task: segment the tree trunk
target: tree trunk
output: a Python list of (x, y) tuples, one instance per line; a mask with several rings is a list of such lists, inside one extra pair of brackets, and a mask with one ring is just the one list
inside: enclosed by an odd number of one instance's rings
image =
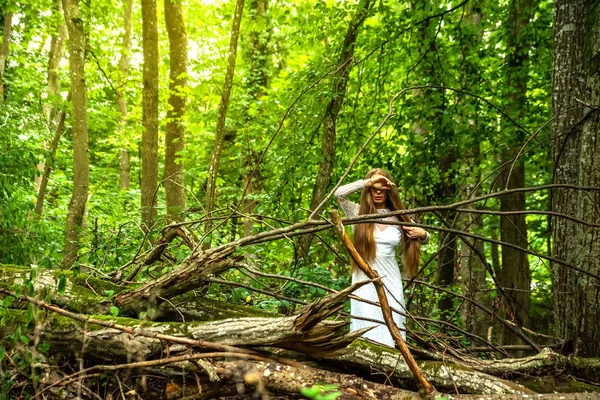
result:
[[(250, 65), (248, 81), (248, 89), (251, 100), (251, 106), (259, 109), (255, 115), (247, 111), (248, 118), (246, 122), (248, 127), (252, 127), (253, 122), (257, 122), (256, 114), (260, 119), (263, 109), (259, 100), (265, 95), (268, 82), (268, 75), (267, 68), (271, 65), (268, 61), (269, 55), (267, 45), (271, 38), (272, 29), (267, 12), (268, 0), (252, 0), (250, 6), (252, 12), (250, 18), (256, 28), (250, 33), (245, 53)], [(260, 131), (248, 129), (249, 133), (246, 137), (248, 143), (243, 147), (248, 149), (244, 161), (244, 169), (242, 183), (245, 190), (244, 196), (241, 206), (242, 212), (247, 215), (253, 214), (257, 205), (257, 201), (253, 196), (262, 189), (260, 170), (254, 168), (260, 156), (251, 143), (256, 143), (256, 137), (264, 131), (261, 127)], [(246, 216), (243, 220), (243, 236), (251, 235), (255, 220)], [(264, 25), (267, 29), (258, 29)]]
[[(589, 2), (582, 0), (558, 0), (555, 4), (553, 66), (552, 111), (553, 115), (552, 124), (554, 183), (571, 184), (579, 181), (580, 157), (587, 158), (587, 155), (580, 154), (581, 148), (582, 128), (580, 121), (585, 114), (576, 99), (585, 99), (586, 53), (586, 38), (588, 34), (588, 13)], [(582, 277), (581, 273), (560, 264), (552, 263), (553, 294), (556, 335), (566, 340), (567, 345), (564, 351), (570, 353), (574, 351), (577, 344), (591, 327), (582, 325), (582, 313), (586, 295), (579, 281)], [(554, 257), (571, 264), (578, 265), (581, 245), (585, 240), (577, 223), (562, 218), (552, 218), (552, 248)], [(552, 189), (552, 210), (559, 213), (576, 214), (579, 192), (567, 189)], [(586, 264), (579, 267), (587, 268)]]
[(166, 133), (165, 167), (164, 172), (167, 214), (176, 220), (182, 220), (182, 213), (185, 207), (184, 166), (182, 161), (177, 159), (178, 155), (184, 148), (184, 132), (183, 117), (185, 112), (188, 56), (187, 51), (187, 35), (182, 7), (180, 0), (164, 1), (165, 20), (169, 39), (170, 47), (169, 104), (169, 110), (167, 118)]
[(69, 62), (70, 66), (72, 100), (73, 108), (73, 123), (72, 127), (73, 145), (73, 189), (71, 199), (69, 204), (66, 225), (66, 238), (64, 247), (62, 264), (65, 269), (70, 268), (76, 259), (83, 227), (83, 221), (86, 207), (89, 185), (88, 135), (87, 126), (87, 104), (86, 87), (84, 66), (85, 62), (85, 51), (83, 23), (79, 11), (78, 0), (63, 0), (63, 9), (70, 40)]
[[(44, 113), (49, 123), (50, 130), (54, 127), (56, 120), (57, 105), (62, 103), (62, 98), (55, 98), (59, 96), (61, 87), (59, 73), (60, 63), (64, 55), (65, 49), (65, 42), (67, 35), (67, 29), (64, 23), (59, 23), (57, 30), (52, 36), (48, 62), (48, 72), (47, 103), (45, 103), (43, 107)], [(62, 8), (60, 0), (57, 0), (56, 4), (57, 12), (61, 12)]]
[[(213, 211), (216, 191), (216, 181), (218, 174), (221, 154), (225, 135), (225, 125), (227, 112), (229, 104), (236, 62), (237, 47), (240, 30), (240, 26), (243, 13), (244, 4), (244, 0), (236, 0), (235, 10), (232, 24), (226, 74), (222, 92), (221, 100), (219, 105), (214, 143), (212, 156), (208, 172), (208, 179), (206, 193), (206, 204), (205, 211), (207, 215)], [(211, 225), (210, 218), (206, 225), (206, 232), (209, 232)]]
[(143, 109), (143, 127), (141, 151), (142, 165), (141, 192), (141, 210), (142, 222), (147, 231), (151, 228), (157, 212), (156, 208), (158, 180), (158, 41), (156, 0), (142, 0), (143, 58), (144, 65), (143, 70), (143, 91), (142, 95)]
[[(525, 30), (531, 17), (532, 4), (530, 0), (510, 2), (509, 23), (510, 34), (508, 39), (507, 86), (510, 91), (508, 95), (508, 115), (517, 121), (522, 120), (526, 112), (529, 62), (528, 52), (532, 45), (531, 36)], [(508, 319), (514, 321), (520, 326), (529, 324), (530, 289), (531, 279), (527, 254), (507, 246), (502, 246), (502, 268), (499, 279), (509, 298), (503, 298), (503, 311)], [(510, 134), (509, 149), (503, 152), (503, 162), (509, 162), (499, 179), (503, 189), (511, 189), (525, 186), (525, 166), (523, 157), (515, 161), (511, 172), (511, 163), (524, 141), (523, 132), (511, 125), (505, 129)], [(501, 216), (500, 222), (501, 240), (525, 248), (529, 247), (527, 238), (526, 215), (514, 215), (510, 216)], [(526, 209), (525, 196), (523, 192), (500, 196), (500, 211), (517, 211)], [(502, 328), (501, 333), (503, 344), (520, 344), (521, 340)]]
[(12, 12), (7, 12), (4, 16), (4, 23), (3, 32), (2, 47), (0, 50), (0, 103), (3, 103), (5, 98), (4, 89), (4, 75), (6, 63), (9, 51), (10, 37), (12, 25)]
[(337, 68), (332, 77), (332, 97), (329, 101), (325, 109), (322, 136), (322, 157), (312, 194), (310, 209), (317, 212), (317, 206), (322, 202), (326, 195), (326, 191), (329, 184), (331, 175), (333, 171), (335, 152), (336, 128), (337, 121), (346, 93), (350, 72), (353, 62), (355, 45), (361, 25), (368, 15), (371, 0), (361, 0), (357, 6), (357, 10), (348, 27), (337, 64)]
[[(600, 308), (600, 280), (588, 276), (576, 271), (570, 271), (574, 278), (570, 292), (571, 298), (577, 311), (578, 318), (575, 325), (571, 315), (561, 325), (566, 337), (572, 337), (574, 332), (569, 329), (575, 328), (575, 353), (583, 357), (600, 357), (600, 316), (598, 312)], [(584, 111), (588, 114), (583, 124), (581, 133), (579, 157), (579, 186), (587, 186), (600, 187), (600, 161), (598, 157), (600, 153), (600, 114), (598, 110), (588, 108)], [(587, 37), (591, 39), (591, 50), (589, 54), (586, 93), (586, 103), (595, 105), (600, 104), (600, 10), (596, 6), (595, 15), (590, 16), (591, 20), (589, 24), (590, 30)], [(576, 247), (570, 250), (576, 254), (576, 265), (593, 274), (600, 276), (600, 229), (580, 225), (578, 235), (579, 241)], [(589, 193), (579, 192), (577, 207), (577, 218), (594, 223), (600, 223), (600, 193), (596, 191)]]
[[(51, 172), (52, 171), (59, 143), (63, 133), (64, 133), (64, 126), (66, 115), (66, 110), (61, 110), (58, 118), (58, 122), (55, 128), (53, 139), (48, 150), (48, 155), (44, 163), (40, 163), (43, 168), (43, 172), (40, 181), (37, 199), (35, 208), (35, 212), (40, 218), (42, 215), (44, 202), (47, 186)], [(67, 102), (71, 101), (71, 92), (68, 93)]]
[[(464, 244), (462, 247), (462, 256), (461, 281), (463, 292), (469, 298), (476, 302), (487, 306), (489, 303), (487, 299), (486, 269), (476, 252)], [(470, 332), (482, 337), (486, 337), (489, 320), (488, 315), (468, 301), (464, 306), (463, 318), (466, 329)], [(479, 232), (483, 231), (483, 223), (481, 217), (474, 221), (470, 218), (463, 221), (473, 230)], [(480, 254), (485, 254), (483, 241), (478, 240), (474, 240), (473, 245)]]
[[(199, 322), (144, 322), (144, 335), (136, 335), (117, 329), (89, 324), (85, 337), (87, 351), (97, 359), (111, 360), (116, 363), (131, 358), (141, 360), (160, 358), (165, 349), (163, 340), (151, 336), (158, 334), (167, 334), (171, 336), (194, 339), (231, 346), (268, 346), (292, 350), (313, 355), (333, 355), (338, 351), (348, 346), (357, 336), (357, 332), (347, 333), (347, 322), (320, 321), (308, 330), (301, 330), (298, 324), (301, 316), (256, 318), (245, 317), (198, 323)], [(46, 322), (45, 339), (52, 343), (54, 351), (65, 354), (77, 352), (81, 349), (83, 323), (64, 316), (51, 314)], [(118, 325), (135, 327), (130, 319), (115, 317), (110, 321)], [(177, 356), (177, 349), (171, 346), (169, 353)]]
[[(326, 197), (326, 193), (334, 167), (336, 131), (337, 120), (345, 97), (351, 69), (353, 65), (355, 45), (359, 30), (369, 11), (371, 0), (360, 0), (357, 6), (357, 10), (349, 24), (339, 55), (335, 71), (332, 75), (331, 91), (332, 95), (325, 108), (321, 141), (321, 152), (322, 156), (312, 193), (310, 208), (312, 210), (311, 217), (320, 212), (319, 206)], [(296, 255), (301, 258), (306, 258), (312, 242), (313, 235), (305, 235), (299, 242)]]
[[(449, 232), (439, 232), (439, 247), (437, 261), (437, 267), (436, 282), (438, 286), (447, 288), (454, 283), (457, 255), (457, 235)], [(453, 174), (451, 165), (456, 161), (455, 155), (447, 156), (440, 155), (440, 182), (438, 185), (438, 199), (453, 199), (456, 194), (456, 185), (451, 182)], [(445, 294), (442, 294), (438, 302), (438, 307), (442, 316), (447, 317), (454, 311), (453, 298)], [(456, 224), (456, 213), (448, 211), (444, 211), (439, 214), (454, 227)], [(444, 129), (441, 127), (442, 137), (447, 137), (450, 141), (453, 134), (445, 135), (443, 133)], [(439, 119), (442, 115), (436, 115), (435, 119)], [(451, 151), (450, 153), (457, 154)]]
[[(244, 382), (247, 391), (267, 394), (263, 398), (273, 398), (266, 393), (280, 394), (276, 398), (297, 398), (301, 390), (310, 388), (319, 385), (335, 385), (336, 389), (327, 393), (336, 392), (341, 394), (340, 399), (350, 400), (369, 399), (404, 400), (417, 400), (422, 398), (416, 393), (386, 385), (359, 378), (351, 374), (341, 374), (333, 371), (329, 371), (307, 366), (301, 368), (283, 365), (276, 362), (252, 362), (220, 361), (215, 363), (215, 366), (227, 371), (236, 371), (239, 375), (231, 373), (224, 377), (223, 383), (229, 383), (229, 394), (236, 396), (238, 392), (235, 387), (236, 382)], [(200, 395), (199, 399), (211, 399), (221, 394), (224, 385), (213, 385), (209, 386), (210, 390)], [(333, 399), (333, 397), (323, 394), (313, 399)]]
[[(121, 56), (119, 61), (120, 81), (119, 87), (120, 89), (116, 99), (118, 108), (120, 114), (119, 121), (119, 141), (124, 142), (124, 134), (127, 124), (127, 106), (124, 87), (127, 81), (129, 69), (129, 54), (131, 50), (132, 18), (133, 0), (124, 0), (124, 32), (121, 52)], [(119, 186), (120, 190), (126, 190), (130, 185), (130, 160), (128, 150), (122, 147), (119, 151)]]
[[(60, 137), (64, 128), (58, 126), (62, 123), (64, 126), (64, 110), (58, 111), (58, 106), (63, 100), (59, 97), (60, 89), (60, 78), (58, 73), (61, 61), (64, 55), (66, 36), (67, 38), (67, 29), (64, 23), (59, 23), (57, 30), (52, 36), (48, 62), (48, 80), (47, 97), (46, 102), (43, 106), (43, 111), (48, 123), (49, 131), (54, 132), (54, 137), (50, 145), (44, 144), (49, 153), (46, 159), (38, 163), (37, 167), (41, 174), (35, 177), (34, 188), (38, 193), (35, 212), (40, 216), (42, 215), (44, 198), (48, 180), (52, 167), (46, 168), (47, 162), (53, 162)], [(62, 9), (61, 0), (56, 0), (55, 5), (55, 10), (58, 14), (62, 14)]]
[[(462, 292), (467, 297), (480, 304), (488, 306), (489, 304), (487, 293), (486, 272), (486, 267), (478, 254), (485, 254), (484, 242), (480, 240), (473, 240), (473, 245), (474, 249), (463, 243), (461, 245), (461, 259), (460, 280), (462, 288)], [(467, 302), (463, 307), (462, 317), (467, 330), (481, 337), (486, 337), (488, 327), (490, 322), (487, 314), (477, 307), (471, 302)], [(477, 215), (464, 214), (461, 218), (465, 231), (473, 231), (481, 234), (484, 228), (481, 216)], [(473, 153), (474, 165), (481, 165), (481, 158), (479, 138), (477, 135)], [(481, 180), (481, 173), (477, 172), (475, 180), (478, 184)], [(465, 208), (477, 208), (477, 205), (469, 205)], [(472, 192), (471, 188), (466, 187), (466, 193)], [(477, 197), (477, 191), (471, 195)]]

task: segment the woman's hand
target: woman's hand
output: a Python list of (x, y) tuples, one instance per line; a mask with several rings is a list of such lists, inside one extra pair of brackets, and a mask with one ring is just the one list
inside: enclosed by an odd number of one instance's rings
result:
[(366, 182), (365, 186), (368, 187), (377, 187), (381, 188), (383, 186), (395, 186), (395, 184), (384, 176), (383, 175), (375, 174), (377, 175), (374, 175)]
[(423, 229), (419, 227), (412, 227), (404, 226), (404, 231), (408, 237), (412, 239), (425, 240), (427, 237), (427, 232)]

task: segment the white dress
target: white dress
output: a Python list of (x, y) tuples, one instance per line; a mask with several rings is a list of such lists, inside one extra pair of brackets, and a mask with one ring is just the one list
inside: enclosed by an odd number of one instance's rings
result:
[[(405, 305), (401, 275), (396, 258), (396, 247), (400, 244), (402, 232), (400, 226), (375, 224), (374, 229), (374, 237), (376, 244), (376, 253), (375, 258), (369, 265), (383, 277), (382, 281), (385, 287), (390, 307), (405, 313)], [(365, 333), (364, 337), (388, 346), (395, 347), (395, 343), (386, 325), (360, 319), (351, 318), (351, 332), (362, 328), (376, 326), (376, 327)], [(337, 201), (347, 217), (357, 216), (359, 211), (359, 205), (350, 201), (347, 196), (352, 193), (362, 189), (366, 181), (361, 180), (338, 188), (334, 194)], [(351, 315), (358, 317), (363, 317), (384, 322), (381, 307), (351, 299)], [(375, 302), (380, 302), (374, 285), (371, 283), (360, 288), (353, 293), (357, 296)], [(404, 339), (406, 337), (404, 316), (392, 311), (393, 319), (400, 330)], [(352, 274), (352, 283), (369, 279), (366, 274), (357, 268)], [(382, 213), (390, 212), (389, 209), (377, 210)], [(382, 220), (397, 220), (394, 216)]]

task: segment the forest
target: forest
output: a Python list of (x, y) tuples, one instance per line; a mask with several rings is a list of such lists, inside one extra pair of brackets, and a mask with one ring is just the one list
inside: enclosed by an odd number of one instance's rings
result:
[[(595, 0), (430, 0), (0, 0), (0, 282), (0, 399), (345, 399), (520, 398), (592, 399), (600, 394), (600, 157), (600, 4)], [(413, 226), (427, 230), (431, 240), (422, 246), (418, 275), (403, 277), (405, 310), (391, 309), (381, 276), (358, 254), (352, 243), (353, 227), (379, 220), (382, 214), (345, 215), (333, 199), (336, 188), (358, 180), (374, 167), (390, 171), (406, 209), (389, 212), (401, 231)], [(381, 307), (385, 323), (396, 345), (392, 348), (364, 339), (365, 330), (350, 331), (350, 298)], [(352, 293), (367, 284), (377, 288), (377, 302)], [(406, 341), (391, 318), (391, 310), (406, 316)], [(351, 268), (363, 270), (369, 280), (352, 283)]]

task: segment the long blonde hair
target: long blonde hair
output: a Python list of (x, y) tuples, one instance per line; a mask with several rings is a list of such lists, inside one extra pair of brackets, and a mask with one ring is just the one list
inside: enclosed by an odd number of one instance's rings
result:
[[(353, 243), (358, 252), (365, 261), (369, 263), (375, 259), (376, 247), (374, 236), (375, 223), (369, 222), (355, 225)], [(402, 260), (406, 277), (411, 278), (417, 275), (419, 265), (421, 241), (409, 238), (403, 230), (402, 239)], [(373, 201), (368, 187), (364, 187), (361, 194), (359, 215), (375, 214), (378, 212)], [(389, 190), (386, 202), (386, 207), (392, 211), (401, 210), (405, 209), (396, 186), (392, 185)], [(374, 168), (367, 173), (364, 179), (368, 179), (377, 174), (385, 177), (393, 182), (391, 175), (385, 170), (378, 168)], [(408, 215), (404, 214), (397, 217), (399, 221), (411, 223), (412, 221)]]

